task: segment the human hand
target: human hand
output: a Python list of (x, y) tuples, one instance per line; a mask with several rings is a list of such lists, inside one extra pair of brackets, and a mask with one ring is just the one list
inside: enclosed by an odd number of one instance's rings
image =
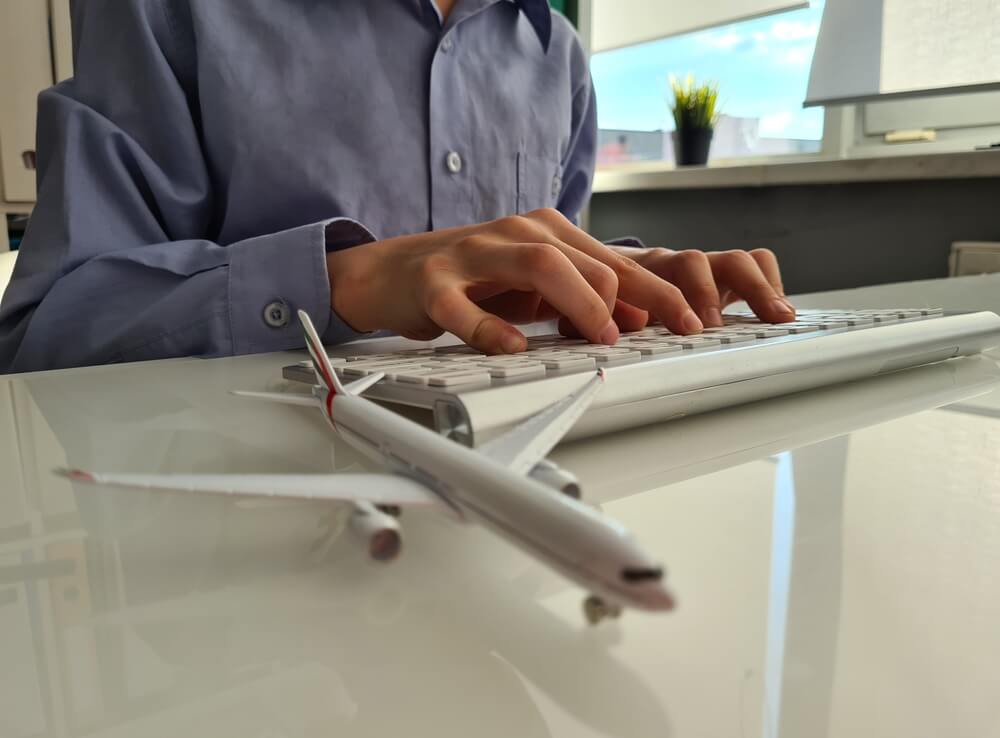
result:
[[(694, 250), (677, 251), (661, 248), (640, 248), (615, 246), (615, 250), (620, 254), (634, 259), (647, 270), (677, 286), (706, 326), (722, 326), (721, 309), (736, 301), (745, 300), (753, 311), (764, 321), (774, 323), (786, 322), (795, 319), (795, 310), (785, 297), (777, 260), (772, 251), (765, 249), (706, 252)], [(617, 323), (622, 331), (638, 330), (646, 325), (648, 314), (637, 306), (619, 303), (614, 314)]]
[(392, 330), (406, 337), (425, 341), (449, 330), (472, 347), (490, 353), (513, 353), (526, 349), (526, 339), (511, 323), (526, 323), (562, 316), (567, 325), (592, 343), (615, 344), (620, 329), (611, 316), (619, 304), (627, 304), (632, 309), (654, 316), (679, 335), (700, 331), (703, 326), (679, 288), (642, 266), (636, 258), (621, 254), (583, 232), (556, 210), (546, 209), (476, 225), (397, 237), (334, 252), (326, 255), (334, 311), (357, 331)]

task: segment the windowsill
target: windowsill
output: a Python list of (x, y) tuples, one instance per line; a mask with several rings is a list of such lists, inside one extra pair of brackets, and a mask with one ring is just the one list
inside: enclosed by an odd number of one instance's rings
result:
[(638, 162), (601, 168), (595, 173), (594, 193), (660, 189), (686, 189), (831, 184), (835, 183), (1000, 177), (1000, 150), (912, 154), (895, 154), (846, 158), (816, 156), (791, 156), (780, 159), (716, 162), (703, 166), (677, 168), (660, 162)]

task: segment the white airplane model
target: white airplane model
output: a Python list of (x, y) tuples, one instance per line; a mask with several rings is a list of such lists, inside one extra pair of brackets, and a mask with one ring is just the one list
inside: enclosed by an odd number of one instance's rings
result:
[(582, 387), (479, 449), (467, 448), (359, 396), (384, 376), (378, 373), (344, 385), (334, 371), (307, 313), (298, 311), (319, 384), (314, 387), (312, 397), (273, 393), (239, 392), (234, 394), (283, 403), (319, 407), (332, 428), (351, 446), (388, 469), (386, 474), (235, 475), (227, 474), (105, 474), (74, 470), (61, 472), (73, 480), (105, 485), (219, 494), (341, 501), (354, 504), (350, 527), (366, 541), (370, 557), (382, 561), (395, 558), (402, 546), (399, 524), (393, 513), (406, 506), (435, 506), (461, 521), (476, 521), (593, 593), (583, 604), (589, 622), (618, 616), (624, 606), (653, 611), (672, 609), (674, 601), (663, 581), (663, 570), (639, 547), (625, 527), (580, 502), (576, 478), (544, 458), (590, 404), (604, 380), (601, 371)]

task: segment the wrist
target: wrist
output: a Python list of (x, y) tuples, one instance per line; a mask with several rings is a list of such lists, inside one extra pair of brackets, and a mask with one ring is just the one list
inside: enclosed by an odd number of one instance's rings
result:
[(377, 317), (367, 304), (366, 297), (374, 292), (372, 278), (376, 272), (371, 265), (374, 260), (373, 248), (374, 244), (367, 244), (330, 252), (326, 254), (327, 273), (330, 287), (331, 308), (344, 323), (357, 332), (364, 333), (379, 329)]

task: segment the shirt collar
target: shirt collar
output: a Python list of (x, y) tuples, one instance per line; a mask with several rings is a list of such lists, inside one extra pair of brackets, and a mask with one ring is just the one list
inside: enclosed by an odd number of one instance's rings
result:
[[(552, 12), (549, 6), (548, 0), (505, 0), (514, 4), (530, 23), (538, 38), (545, 52), (547, 53), (551, 37), (552, 25)], [(455, 6), (449, 15), (446, 26), (450, 27), (490, 6), (502, 0), (464, 0)], [(428, 5), (433, 5), (425, 0), (420, 0)]]
[(543, 50), (547, 52), (551, 38), (552, 22), (551, 11), (547, 0), (513, 0), (531, 24), (542, 44)]

